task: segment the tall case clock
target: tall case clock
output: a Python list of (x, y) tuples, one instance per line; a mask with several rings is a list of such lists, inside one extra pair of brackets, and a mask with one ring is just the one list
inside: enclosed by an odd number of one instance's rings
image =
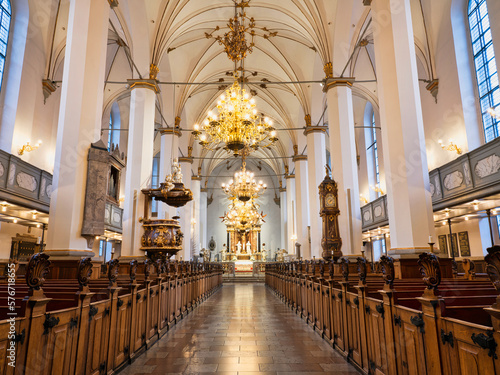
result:
[(320, 208), (320, 215), (322, 219), (322, 240), (321, 244), (323, 249), (322, 257), (326, 260), (330, 260), (332, 256), (335, 261), (341, 257), (342, 253), (341, 249), (342, 245), (342, 240), (339, 231), (338, 217), (340, 213), (338, 206), (338, 191), (336, 182), (330, 177), (329, 169), (327, 166), (326, 171), (326, 177), (319, 186)]

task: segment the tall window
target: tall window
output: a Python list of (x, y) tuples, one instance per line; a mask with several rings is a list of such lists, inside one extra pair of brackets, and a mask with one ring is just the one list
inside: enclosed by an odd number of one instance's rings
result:
[(488, 142), (499, 136), (499, 119), (490, 114), (491, 108), (500, 112), (500, 91), (496, 64), (486, 0), (469, 0), (468, 17), (470, 29), (473, 54), (476, 73), (481, 111), (485, 137), (485, 141)]
[[(371, 127), (372, 125), (373, 143), (374, 150), (375, 170), (375, 178), (377, 186), (380, 187), (380, 180), (379, 163), (378, 152), (377, 141), (376, 128), (375, 119), (375, 115), (373, 112), (372, 118), (372, 122)], [(376, 193), (379, 195), (380, 197), (380, 193)]]
[(11, 8), (9, 0), (0, 0), (0, 89), (2, 84), (3, 78), (3, 72), (4, 72), (7, 47), (10, 26), (11, 14)]
[(113, 127), (113, 117), (111, 113), (110, 116), (109, 121), (108, 136), (108, 140), (107, 144), (108, 150), (111, 150), (112, 141)]
[[(152, 177), (152, 188), (158, 188), (159, 186), (159, 177), (160, 157), (160, 152), (159, 152), (154, 156), (153, 160)], [(152, 203), (152, 213), (158, 213), (158, 202), (155, 198)]]

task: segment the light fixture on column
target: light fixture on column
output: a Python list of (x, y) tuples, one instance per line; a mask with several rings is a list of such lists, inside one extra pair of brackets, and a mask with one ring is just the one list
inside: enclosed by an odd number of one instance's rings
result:
[(192, 226), (196, 225), (196, 219), (194, 218), (191, 219), (191, 224)]
[(242, 167), (241, 171), (235, 173), (234, 180), (230, 180), (227, 185), (223, 183), (222, 186), (223, 191), (232, 199), (238, 199), (243, 202), (246, 202), (252, 199), (259, 197), (260, 193), (268, 187), (262, 181), (256, 182), (254, 178), (254, 173), (246, 170), (246, 164), (243, 159)]
[(297, 235), (296, 234), (292, 234), (291, 239), (291, 240), (295, 242), (297, 239)]
[(37, 219), (37, 216), (38, 214), (36, 210), (32, 211), (32, 219), (35, 220)]
[(438, 140), (438, 142), (442, 149), (453, 152), (455, 152), (459, 155), (462, 154), (462, 149), (451, 140), (453, 139), (450, 139), (448, 145), (445, 145), (442, 140)]
[(367, 198), (362, 195), (364, 194), (360, 194), (360, 201), (365, 204), (368, 204), (369, 202)]
[(8, 205), (7, 202), (2, 202), (1, 207), (2, 207), (1, 210), (2, 212), (6, 212), (7, 210)]
[(385, 193), (382, 189), (379, 184), (375, 184), (375, 186), (370, 185), (370, 187), (374, 192), (379, 193), (382, 195), (385, 195)]
[(41, 140), (38, 140), (36, 144), (32, 146), (28, 140), (18, 151), (18, 155), (22, 155), (26, 152), (30, 152), (35, 150), (39, 148), (42, 142)]
[(240, 88), (236, 79), (231, 88), (226, 90), (226, 94), (221, 95), (220, 99), (217, 103), (217, 114), (210, 110), (202, 125), (195, 124), (193, 134), (201, 146), (208, 150), (216, 150), (222, 147), (225, 151), (232, 152), (235, 156), (244, 155), (259, 148), (266, 148), (277, 142), (276, 131), (272, 125), (272, 121), (268, 117), (260, 118), (255, 107), (255, 100), (248, 95), (245, 90)]

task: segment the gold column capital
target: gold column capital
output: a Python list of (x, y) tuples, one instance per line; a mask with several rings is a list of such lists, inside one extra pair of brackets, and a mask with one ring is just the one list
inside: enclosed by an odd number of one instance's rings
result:
[(290, 179), (295, 178), (295, 175), (293, 174), (288, 174), (284, 176), (286, 180), (287, 179)]
[(305, 120), (306, 126), (311, 126), (312, 124), (311, 116), (310, 114), (306, 114), (304, 118)]
[(156, 93), (160, 93), (160, 87), (159, 89), (158, 82), (154, 79), (128, 79), (127, 82), (129, 86), (129, 89), (132, 90), (136, 88), (144, 88), (152, 90)]
[(171, 134), (175, 135), (179, 137), (181, 137), (182, 133), (181, 134), (180, 130), (173, 128), (160, 128), (158, 129), (161, 135)]
[(307, 155), (294, 155), (292, 158), (293, 162), (300, 161), (307, 161)]
[(159, 73), (159, 69), (158, 66), (152, 63), (150, 66), (149, 79), (156, 80), (157, 78), (157, 74)]
[(326, 93), (331, 88), (339, 86), (343, 86), (352, 87), (354, 82), (355, 82), (355, 78), (351, 77), (334, 77), (336, 78), (330, 77), (332, 78), (327, 78), (324, 83), (323, 90)]
[(194, 160), (193, 157), (179, 157), (178, 159), (179, 163), (183, 163), (182, 162), (193, 164)]
[(309, 134), (318, 132), (321, 133), (326, 133), (326, 131), (327, 127), (323, 126), (308, 126), (310, 127), (306, 127), (303, 134), (307, 136)]

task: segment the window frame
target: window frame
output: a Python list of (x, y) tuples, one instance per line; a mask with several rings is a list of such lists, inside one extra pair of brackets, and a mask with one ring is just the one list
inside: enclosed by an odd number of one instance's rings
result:
[[(8, 28), (6, 32), (7, 36), (5, 42), (5, 56), (0, 51), (0, 59), (3, 58), (3, 66), (0, 72), (0, 92), (4, 82), (4, 74), (6, 70), (7, 66), (9, 43), (11, 38), (12, 20), (13, 14), (11, 1), (9, 0), (0, 1), (0, 23), (3, 19), (4, 13), (8, 14), (9, 18)], [(8, 10), (4, 8), (2, 3), (5, 1), (8, 3), (10, 9)]]
[[(476, 105), (475, 109), (478, 117), (478, 125), (480, 128), (480, 134), (484, 144), (489, 142), (494, 139), (500, 137), (500, 118), (498, 121), (492, 117), (494, 122), (493, 129), (496, 125), (497, 129), (496, 132), (497, 136), (488, 141), (486, 137), (486, 131), (485, 124), (483, 120), (483, 113), (481, 109), (481, 101), (478, 77), (478, 71), (476, 70), (475, 59), (479, 52), (475, 56), (473, 46), (471, 25), (469, 17), (469, 9), (471, 2), (476, 0), (469, 0), (465, 2), (465, 22), (467, 31), (466, 35), (468, 48), (470, 53), (469, 60), (474, 83), (473, 82), (474, 97)], [(492, 37), (491, 44), (493, 49), (494, 59), (497, 71), (497, 77), (500, 83), (500, 72), (499, 74), (496, 55), (493, 44), (493, 35)], [(488, 96), (492, 97), (492, 93), (496, 90), (490, 90), (487, 94), (482, 97)], [(487, 0), (479, 0), (478, 3), (485, 3), (487, 8)], [(488, 9), (487, 14), (489, 24), (490, 22), (489, 11)], [(496, 107), (500, 113), (500, 102)], [(479, 51), (485, 51), (484, 46)], [(490, 76), (487, 78), (488, 82), (491, 78)], [(500, 91), (500, 84), (498, 89)]]

